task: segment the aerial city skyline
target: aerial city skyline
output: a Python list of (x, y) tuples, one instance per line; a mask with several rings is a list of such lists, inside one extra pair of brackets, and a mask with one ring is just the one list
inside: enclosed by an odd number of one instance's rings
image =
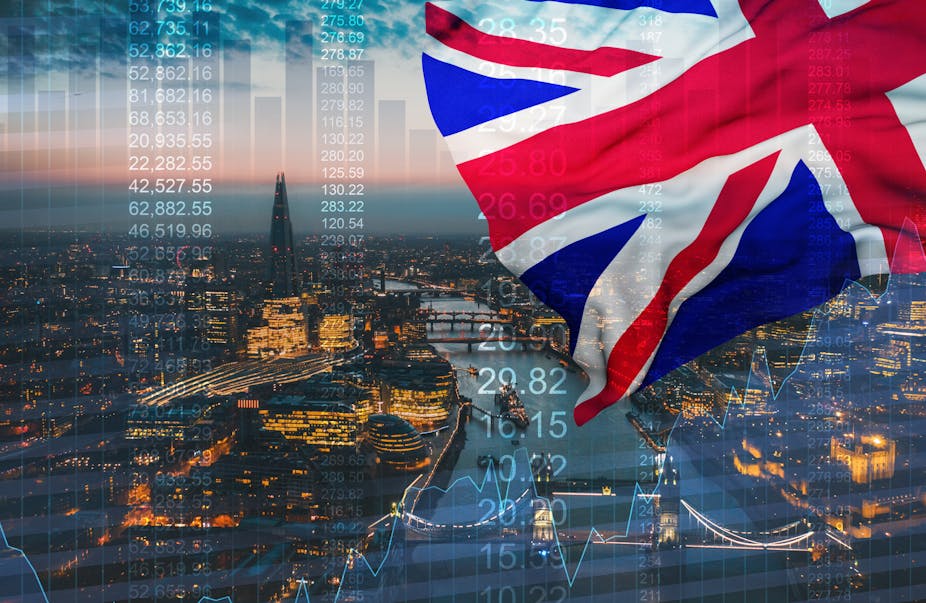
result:
[[(160, 582), (184, 602), (229, 595), (234, 601), (341, 600), (375, 591), (387, 600), (428, 593), (441, 570), (439, 547), (450, 545), (475, 597), (486, 588), (547, 589), (553, 594), (610, 596), (647, 591), (633, 579), (643, 561), (664, 594), (700, 593), (707, 581), (747, 598), (757, 579), (766, 591), (811, 597), (882, 592), (886, 597), (918, 597), (919, 587), (912, 572), (896, 577), (880, 567), (921, 529), (917, 423), (926, 382), (920, 336), (926, 313), (918, 276), (897, 278), (877, 300), (862, 286), (851, 287), (819, 313), (761, 327), (673, 373), (600, 420), (577, 428), (566, 410), (586, 381), (566, 354), (570, 334), (564, 320), (541, 305), (471, 238), (369, 238), (362, 266), (332, 271), (330, 262), (352, 257), (350, 248), (328, 249), (315, 237), (294, 238), (287, 254), (286, 185), (281, 173), (264, 201), (265, 235), (215, 241), (208, 253), (183, 248), (142, 270), (138, 259), (145, 246), (126, 236), (54, 234), (27, 240), (32, 263), (6, 267), (11, 296), (4, 308), (2, 359), (11, 382), (0, 428), (0, 487), (17, 495), (0, 512), (8, 550), (0, 573), (29, 577), (27, 558), (38, 579), (3, 582), (6, 596), (146, 601)], [(520, 587), (484, 552), (489, 546), (525, 559)], [(83, 552), (76, 563), (46, 553), (61, 548)], [(175, 569), (159, 580), (150, 576), (167, 562)], [(762, 566), (742, 565), (743, 555), (758, 555)], [(4, 257), (22, 254), (19, 246), (3, 246)], [(80, 448), (85, 433), (95, 448)]]
[[(574, 409), (596, 376), (577, 348), (606, 359), (613, 330), (625, 323), (604, 304), (637, 303), (653, 284), (653, 308), (682, 299), (651, 275), (683, 265), (695, 285), (709, 251), (691, 243), (677, 262), (674, 235), (695, 224), (691, 213), (673, 213), (698, 187), (696, 181), (662, 180), (662, 133), (611, 167), (574, 159), (587, 149), (622, 145), (596, 133), (569, 150), (552, 132), (550, 150), (509, 155), (508, 139), (533, 139), (536, 125), (575, 117), (656, 89), (691, 56), (686, 39), (734, 44), (727, 12), (746, 2), (531, 2), (401, 3), (372, 0), (160, 0), (123, 3), (23, 0), (0, 7), (0, 357), (0, 603), (250, 603), (638, 601), (924, 601), (926, 358), (926, 274), (840, 278), (828, 302), (776, 315), (772, 293), (810, 290), (798, 277), (736, 298), (742, 308), (781, 319), (751, 329), (664, 373), (585, 423)], [(615, 200), (597, 188), (613, 169), (649, 183), (628, 189), (631, 234), (618, 213), (585, 214), (566, 197), (585, 186), (599, 208)], [(812, 187), (834, 159), (817, 147), (801, 171), (773, 169), (771, 155), (759, 162), (796, 193), (846, 193), (834, 180)], [(734, 309), (705, 298), (692, 321), (666, 316), (704, 342), (736, 322)], [(640, 65), (641, 86), (585, 106), (585, 85), (606, 79), (612, 62)], [(820, 258), (832, 256), (824, 225), (848, 240), (846, 222), (816, 219), (838, 204), (822, 196), (806, 226)], [(454, 146), (476, 195), (468, 191), (429, 112), (428, 93)], [(778, 239), (746, 237), (763, 226), (720, 246), (725, 258), (746, 241), (766, 260)], [(638, 133), (672, 126), (657, 101)], [(615, 13), (613, 48), (586, 49)], [(713, 98), (697, 81), (682, 96), (688, 109)], [(926, 264), (912, 235), (901, 239), (914, 267)], [(421, 52), (433, 53), (431, 79), (425, 89)], [(561, 40), (551, 63), (534, 52)], [(558, 70), (576, 57), (591, 73)], [(553, 95), (570, 105), (523, 105)], [(660, 317), (643, 312), (637, 322), (648, 330)], [(805, 131), (792, 130), (787, 140), (803, 145)], [(736, 278), (754, 265), (730, 263)], [(822, 1), (807, 14), (829, 18)], [(645, 249), (629, 270), (622, 261)]]

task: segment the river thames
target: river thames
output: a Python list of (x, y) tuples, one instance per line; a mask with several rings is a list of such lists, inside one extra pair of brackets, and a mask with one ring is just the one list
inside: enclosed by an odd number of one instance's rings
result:
[[(465, 343), (432, 343), (439, 354), (448, 360), (456, 371), (460, 394), (471, 399), (475, 406), (497, 413), (493, 398), (501, 383), (513, 381), (532, 422), (523, 430), (506, 420), (492, 419), (476, 409), (466, 426), (466, 442), (448, 480), (440, 480), (444, 485), (455, 484), (446, 495), (430, 499), (433, 507), (419, 510), (439, 522), (478, 520), (492, 511), (496, 496), (495, 483), (485, 487), (487, 456), (496, 463), (500, 498), (516, 497), (530, 484), (532, 463), (534, 476), (542, 470), (555, 482), (595, 480), (595, 485), (580, 484), (560, 489), (590, 494), (601, 493), (601, 483), (621, 484), (613, 488), (613, 496), (583, 496), (551, 491), (559, 526), (582, 530), (592, 525), (618, 530), (625, 529), (633, 497), (633, 481), (651, 481), (655, 455), (624, 416), (629, 408), (626, 402), (617, 404), (583, 426), (576, 425), (571, 412), (588, 381), (579, 369), (563, 367), (558, 356), (547, 350), (524, 349), (490, 334), (488, 325), (483, 325), (481, 335), (487, 340), (469, 350)], [(491, 311), (485, 304), (458, 298), (422, 299), (422, 307), (440, 311)], [(469, 324), (454, 325), (438, 323), (428, 330), (428, 340), (479, 335), (480, 324), (471, 332)], [(387, 290), (409, 289), (415, 286), (387, 280)]]
[[(495, 412), (494, 397), (501, 384), (512, 380), (531, 419), (530, 425), (521, 431), (508, 421), (493, 420), (476, 410), (467, 428), (467, 441), (456, 467), (456, 477), (483, 474), (477, 462), (482, 455), (490, 455), (501, 461), (500, 473), (503, 478), (509, 473), (512, 454), (519, 447), (527, 449), (529, 456), (542, 455), (550, 461), (556, 480), (602, 478), (609, 481), (647, 480), (652, 472), (652, 454), (625, 416), (630, 407), (625, 403), (615, 405), (582, 427), (576, 426), (572, 413), (575, 402), (588, 383), (585, 376), (573, 367), (564, 368), (555, 354), (542, 350), (523, 350), (520, 344), (508, 343), (490, 335), (487, 325), (481, 330), (487, 341), (468, 350), (466, 344), (434, 343), (435, 349), (452, 364), (456, 371), (461, 394), (473, 400), (476, 406)], [(422, 306), (441, 311), (489, 311), (488, 306), (478, 302), (452, 298), (423, 299)], [(437, 323), (429, 333), (429, 340), (452, 336), (472, 336), (479, 333), (479, 326), (473, 333), (468, 324), (456, 325), (452, 331), (448, 323)], [(387, 291), (410, 286), (396, 281), (387, 281)]]

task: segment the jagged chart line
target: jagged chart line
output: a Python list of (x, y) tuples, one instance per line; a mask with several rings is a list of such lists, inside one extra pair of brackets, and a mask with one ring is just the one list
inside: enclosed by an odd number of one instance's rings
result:
[[(554, 517), (553, 528), (555, 547), (559, 551), (563, 571), (569, 587), (572, 587), (591, 544), (612, 542), (616, 539), (628, 537), (637, 499), (655, 496), (660, 486), (657, 482), (651, 494), (646, 494), (640, 484), (636, 481), (623, 536), (619, 534), (606, 538), (592, 525), (575, 566), (574, 571), (570, 572), (563, 556), (563, 546), (560, 542), (558, 529)], [(799, 357), (794, 368), (782, 379), (776, 390), (767, 356), (763, 353), (763, 359), (773, 401), (776, 401), (788, 382), (798, 371), (804, 362), (808, 347), (815, 342), (820, 321), (831, 314), (820, 310), (815, 310)], [(503, 504), (511, 487), (512, 479), (506, 483), (506, 497), (502, 496), (493, 461), (491, 459), (481, 486), (469, 475), (457, 479), (446, 488), (431, 486), (423, 489), (410, 486), (405, 493), (411, 490), (425, 491), (432, 489), (445, 494), (462, 483), (468, 482), (481, 494), (489, 480), (493, 475), (499, 505)], [(739, 396), (735, 386), (731, 388), (730, 397), (721, 422), (710, 416), (720, 429), (725, 430), (730, 408), (734, 403), (743, 406), (753, 378), (751, 367), (758, 353), (757, 349), (753, 354), (749, 373), (742, 397)], [(891, 292), (893, 277), (889, 274), (884, 292), (876, 296), (870, 288), (857, 281), (847, 279), (840, 294), (846, 294), (847, 288), (858, 285), (868, 294), (869, 299), (878, 303)], [(378, 576), (388, 559), (388, 554), (391, 549), (396, 525), (398, 521), (394, 521), (389, 541), (382, 560), (375, 570), (362, 553), (351, 551), (357, 558), (361, 559), (374, 577)], [(851, 549), (850, 545), (837, 538), (827, 531), (828, 536), (843, 547)], [(668, 443), (679, 422), (677, 417), (667, 437)], [(810, 537), (812, 532), (792, 539), (795, 543)], [(347, 573), (349, 563), (345, 563), (341, 584)], [(335, 603), (340, 597), (342, 588), (340, 584), (335, 597)], [(549, 506), (549, 499), (537, 496), (541, 500)], [(760, 543), (750, 540), (748, 546), (752, 547)], [(692, 508), (683, 500), (684, 506), (691, 512)], [(536, 488), (532, 479), (531, 487), (536, 495)], [(698, 512), (700, 518), (710, 521)]]
[[(591, 527), (573, 570), (569, 570), (564, 554), (564, 545), (560, 542), (558, 525), (553, 517), (554, 549), (558, 552), (563, 573), (569, 587), (573, 586), (591, 545), (617, 543), (629, 536), (637, 499), (652, 498), (658, 489), (658, 483), (651, 493), (646, 493), (637, 481), (631, 496), (631, 504), (623, 532), (606, 537), (595, 526)], [(495, 490), (500, 511), (486, 520), (498, 519), (509, 510), (515, 511), (514, 501), (522, 499), (526, 494), (533, 493), (531, 500), (536, 499), (551, 508), (550, 499), (538, 495), (534, 481), (514, 500), (507, 497), (510, 492), (513, 480), (507, 480), (505, 487), (505, 496), (503, 496), (494, 462), (490, 462), (481, 484), (468, 475), (457, 479), (446, 488), (431, 486), (424, 488), (409, 486), (402, 495), (403, 502), (411, 491), (435, 491), (446, 494), (468, 482), (480, 495), (492, 481)], [(394, 520), (391, 525), (388, 543), (379, 562), (371, 564), (366, 555), (355, 549), (350, 549), (342, 570), (338, 588), (333, 599), (335, 603), (339, 600), (353, 561), (360, 561), (372, 577), (378, 577), (389, 560), (395, 538), (395, 531), (401, 520), (405, 519), (406, 513), (397, 516), (387, 515), (370, 525), (376, 525), (391, 516)], [(719, 526), (701, 514), (682, 499), (682, 504), (698, 522), (715, 532), (720, 537), (745, 547), (753, 548), (760, 547), (770, 549), (796, 543), (809, 538), (815, 532), (811, 532), (773, 543), (763, 543), (740, 537), (724, 536), (722, 532), (729, 532), (726, 528)], [(9, 545), (1, 524), (0, 537), (6, 548), (20, 553), (29, 566), (39, 586), (41, 594), (46, 603), (51, 603), (34, 567), (22, 550)], [(310, 603), (306, 580), (301, 578), (294, 601), (298, 603), (303, 595), (305, 603)], [(235, 603), (228, 595), (218, 598), (203, 596), (198, 603)], [(634, 542), (635, 546), (651, 546), (649, 542)], [(514, 453), (523, 456), (528, 454), (524, 448)], [(848, 548), (847, 544), (830, 535), (836, 542)], [(505, 501), (512, 502), (510, 506), (504, 506)]]
[(50, 603), (42, 583), (34, 566), (31, 561), (22, 549), (11, 546), (8, 541), (2, 524), (0, 524), (0, 543), (5, 548), (19, 553), (28, 566), (32, 573), (40, 590), (41, 595), (46, 603)]
[[(512, 468), (512, 479), (504, 481), (504, 495), (494, 460), (490, 460), (484, 477), (479, 484), (471, 475), (458, 478), (445, 488), (433, 485), (422, 488), (411, 485), (406, 488), (401, 499), (404, 503), (411, 492), (439, 492), (442, 496), (468, 483), (479, 494), (483, 493), (491, 483), (494, 488), (499, 512), (476, 524), (488, 523), (515, 509), (515, 502), (522, 499), (527, 494), (532, 493), (531, 499), (537, 499), (552, 509), (550, 499), (538, 494), (533, 476), (528, 487), (515, 499), (509, 498), (517, 471)], [(560, 563), (569, 588), (574, 585), (591, 545), (617, 543), (629, 536), (638, 499), (651, 499), (657, 494), (659, 483), (648, 494), (637, 481), (634, 486), (623, 534), (619, 533), (606, 537), (593, 525), (589, 531), (573, 570), (569, 569), (564, 554), (564, 545), (560, 542), (558, 525), (553, 517), (554, 548), (559, 553)], [(365, 554), (355, 549), (350, 549), (342, 570), (338, 588), (332, 600), (336, 603), (340, 598), (352, 561), (360, 561), (374, 579), (379, 576), (390, 557), (395, 537), (395, 531), (401, 520), (411, 517), (413, 521), (421, 519), (416, 515), (403, 513), (397, 516), (387, 515), (370, 525), (377, 525), (390, 517), (394, 518), (390, 530), (388, 543), (379, 562), (371, 564)], [(703, 525), (722, 538), (745, 547), (753, 548), (757, 546), (773, 549), (778, 546), (799, 542), (813, 536), (812, 532), (774, 543), (763, 544), (757, 541), (742, 538), (737, 532), (719, 526), (698, 512), (685, 501), (681, 501), (683, 506)], [(0, 523), (0, 537), (5, 547), (21, 554), (35, 577), (44, 601), (50, 603), (49, 599), (34, 567), (22, 550), (9, 545)], [(301, 595), (306, 603), (311, 602), (305, 580), (301, 579), (293, 602), (299, 603)], [(203, 596), (198, 603), (235, 603), (228, 595), (218, 598)], [(522, 448), (512, 454), (513, 462), (518, 463), (516, 456), (527, 456), (530, 467), (528, 450)], [(781, 392), (787, 379), (797, 372), (804, 355), (803, 351), (796, 368), (782, 381)], [(729, 404), (722, 422), (714, 421), (724, 430), (729, 409)], [(831, 535), (832, 539), (848, 549), (849, 545)], [(635, 543), (636, 546), (649, 546), (650, 543)], [(752, 370), (745, 389), (749, 390), (749, 380), (752, 376)], [(678, 423), (677, 418), (668, 439)], [(723, 536), (724, 531), (736, 536)], [(429, 524), (444, 527), (448, 524)], [(809, 336), (804, 348), (811, 342)], [(814, 332), (812, 322), (810, 332)], [(782, 531), (787, 525), (777, 529)]]
[[(765, 372), (769, 380), (769, 393), (772, 401), (777, 401), (789, 381), (799, 370), (803, 364), (809, 346), (816, 341), (817, 329), (820, 321), (831, 316), (831, 312), (815, 307), (801, 351), (793, 369), (782, 378), (776, 389), (767, 355), (763, 354)], [(727, 418), (731, 407), (734, 403), (740, 406), (744, 406), (747, 393), (750, 389), (753, 376), (752, 368), (759, 350), (754, 350), (751, 360), (749, 373), (741, 397), (735, 385), (731, 387), (728, 397), (729, 402), (724, 411), (722, 419), (718, 420), (711, 414), (706, 415), (721, 429), (725, 431)], [(872, 292), (871, 288), (856, 280), (845, 279), (843, 287), (838, 295), (823, 303), (824, 307), (831, 303), (835, 297), (847, 294), (850, 287), (858, 286), (868, 295), (868, 299), (880, 304), (882, 298), (886, 298), (891, 292), (891, 286), (894, 278), (894, 274), (889, 274), (883, 292), (877, 295)], [(678, 423), (678, 416), (675, 421), (666, 438), (668, 443)], [(926, 264), (926, 254), (923, 260)]]
[[(554, 517), (552, 522), (555, 548), (559, 552), (563, 571), (569, 587), (573, 586), (585, 557), (591, 544), (606, 543), (628, 537), (637, 499), (656, 496), (659, 486), (658, 481), (651, 494), (646, 494), (638, 481), (634, 485), (630, 508), (623, 535), (617, 534), (606, 538), (592, 525), (573, 572), (569, 571), (563, 553), (563, 546), (560, 542), (558, 527)], [(820, 319), (829, 316), (828, 312), (817, 309), (814, 313), (799, 357), (794, 367), (781, 381), (777, 389), (772, 378), (767, 356), (763, 355), (770, 393), (773, 401), (777, 400), (789, 380), (796, 374), (803, 363), (808, 347), (815, 341)], [(403, 502), (409, 491), (414, 490), (421, 492), (433, 489), (444, 495), (460, 484), (469, 482), (481, 495), (490, 478), (493, 477), (499, 508), (507, 499), (513, 480), (506, 481), (505, 494), (503, 498), (493, 459), (490, 461), (481, 485), (469, 475), (456, 479), (446, 489), (435, 485), (421, 489), (410, 485), (402, 497)], [(393, 521), (388, 544), (381, 560), (374, 569), (362, 552), (351, 550), (342, 572), (342, 578), (333, 601), (338, 601), (352, 557), (362, 560), (374, 578), (377, 577), (385, 565), (392, 547), (395, 531), (398, 521)], [(720, 428), (725, 431), (731, 405), (735, 402), (741, 406), (745, 404), (746, 395), (750, 388), (753, 376), (752, 365), (756, 359), (757, 349), (753, 354), (749, 373), (742, 398), (733, 385), (722, 420), (718, 421), (711, 414), (711, 418)], [(871, 289), (858, 281), (847, 279), (839, 295), (846, 294), (848, 288), (857, 285), (865, 291), (871, 300), (878, 303), (891, 292), (893, 276), (889, 274), (884, 291), (879, 295), (875, 295)], [(532, 478), (530, 487), (534, 492), (535, 496), (550, 508), (550, 501), (545, 497), (536, 496), (536, 487)], [(845, 548), (852, 547), (826, 531), (829, 537)], [(795, 543), (810, 537), (813, 532), (789, 539)], [(667, 437), (668, 443), (679, 422), (677, 417)], [(713, 524), (711, 521), (696, 511), (691, 515), (699, 517)], [(747, 539), (750, 547), (761, 543)], [(686, 502), (681, 501), (690, 512), (694, 509)]]
[[(646, 493), (637, 480), (634, 487), (624, 533), (605, 537), (595, 526), (591, 527), (575, 566), (570, 572), (563, 554), (564, 546), (560, 543), (558, 525), (553, 517), (554, 548), (559, 552), (564, 575), (569, 587), (573, 586), (589, 549), (592, 544), (608, 544), (628, 537), (638, 498), (645, 499), (655, 497), (659, 488), (658, 482), (650, 493)], [(469, 475), (458, 478), (445, 488), (437, 486), (417, 487), (411, 484), (402, 495), (403, 503), (411, 491), (425, 492), (434, 491), (445, 494), (467, 482), (481, 494), (492, 479), (500, 511), (489, 519), (498, 518), (509, 509), (514, 511), (514, 504), (501, 510), (505, 502), (513, 502), (509, 495), (514, 479), (506, 481), (504, 497), (494, 462), (490, 460), (481, 485)], [(810, 532), (771, 543), (764, 543), (743, 537), (750, 532), (739, 532), (717, 525), (682, 499), (681, 503), (696, 520), (721, 538), (731, 542), (739, 541), (742, 546), (752, 548), (759, 546), (769, 550), (803, 541), (811, 537), (816, 532)], [(769, 386), (768, 393), (773, 401), (777, 400), (787, 384), (803, 365), (809, 346), (817, 340), (816, 336), (821, 319), (831, 316), (826, 310), (815, 309), (800, 355), (793, 369), (775, 386), (767, 356), (762, 354)], [(334, 597), (335, 603), (340, 599), (344, 582), (353, 561), (361, 561), (373, 578), (378, 577), (389, 559), (399, 521), (393, 521), (387, 545), (380, 562), (371, 564), (364, 553), (351, 548), (344, 564), (339, 585)], [(731, 408), (734, 404), (743, 406), (754, 375), (752, 368), (760, 351), (754, 350), (742, 397), (735, 386), (731, 388), (726, 408), (720, 420), (708, 415), (721, 430), (725, 430)], [(21, 555), (39, 586), (39, 593), (46, 603), (51, 603), (35, 568), (23, 550), (10, 545), (0, 522), (0, 545)], [(868, 294), (870, 300), (879, 303), (891, 293), (894, 276), (890, 274), (887, 279), (884, 291), (876, 296), (871, 289), (858, 281), (848, 280), (839, 295), (846, 294), (849, 287), (858, 286)], [(535, 482), (531, 478), (531, 484), (517, 499), (532, 491), (533, 498), (551, 507), (550, 499), (538, 495)], [(310, 599), (306, 580), (302, 578), (293, 601), (299, 603), (301, 595), (309, 603)], [(228, 595), (218, 598), (203, 596), (198, 603), (235, 603)], [(850, 545), (826, 530), (826, 536), (844, 548), (851, 549)], [(801, 522), (792, 523), (760, 534), (774, 534), (795, 526)], [(679, 421), (678, 416), (667, 436), (667, 442), (671, 440)], [(387, 515), (370, 525), (375, 526), (391, 516)], [(403, 519), (404, 514), (392, 517), (396, 520)], [(522, 451), (527, 454), (526, 449), (519, 449), (512, 456)]]
[[(554, 547), (558, 552), (562, 561), (562, 568), (568, 584), (571, 588), (577, 577), (583, 561), (591, 544), (599, 543), (604, 544), (622, 538), (628, 537), (630, 532), (630, 526), (633, 520), (636, 503), (638, 498), (652, 497), (659, 485), (656, 486), (651, 494), (646, 494), (638, 482), (636, 481), (631, 499), (631, 504), (623, 534), (618, 534), (606, 537), (593, 526), (590, 529), (581, 553), (572, 572), (568, 569), (563, 552), (564, 548), (559, 539), (558, 526), (554, 517), (553, 521)], [(424, 490), (434, 489), (442, 494), (446, 494), (462, 483), (469, 482), (481, 495), (490, 479), (494, 482), (497, 495), (499, 508), (507, 501), (511, 500), (508, 496), (513, 479), (506, 482), (506, 496), (502, 497), (494, 461), (490, 460), (485, 476), (480, 485), (469, 475), (457, 479), (446, 488), (433, 486), (423, 489), (412, 487), (408, 489)], [(534, 498), (541, 501), (551, 508), (550, 500), (537, 494), (535, 482), (532, 478), (530, 487), (525, 489), (525, 493), (533, 490)], [(386, 555), (380, 564), (380, 570), (386, 561)], [(528, 454), (525, 449), (519, 449), (525, 451), (521, 456)], [(393, 532), (395, 527), (398, 522), (393, 523)], [(340, 591), (334, 600), (337, 601)]]

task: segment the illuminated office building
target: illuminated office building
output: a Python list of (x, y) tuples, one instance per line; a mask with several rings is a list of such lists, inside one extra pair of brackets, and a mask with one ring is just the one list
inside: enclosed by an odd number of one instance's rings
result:
[(138, 405), (130, 411), (126, 421), (126, 439), (133, 440), (155, 439), (165, 441), (181, 441), (193, 439), (191, 434), (201, 431), (197, 426), (211, 419), (227, 400), (223, 398), (208, 398), (200, 396), (178, 398), (162, 406)]
[(217, 264), (217, 258), (211, 256), (205, 257), (195, 257), (190, 262), (184, 284), (184, 306), (187, 317), (185, 335), (187, 343), (186, 350), (194, 357), (208, 351), (209, 355), (230, 355), (235, 352), (238, 341), (238, 292), (221, 280), (227, 271)]
[(307, 322), (302, 310), (300, 298), (296, 297), (265, 300), (262, 312), (263, 325), (248, 330), (247, 341), (247, 354), (253, 358), (261, 358), (281, 356), (298, 356), (308, 353), (309, 349)]
[(453, 385), (452, 367), (443, 359), (435, 358), (430, 361), (384, 361), (380, 369), (381, 397), (388, 412), (407, 420), (418, 430), (423, 432), (434, 430), (446, 424), (449, 416), (450, 408), (450, 398)]
[(186, 432), (188, 425), (199, 418), (200, 412), (179, 404), (171, 404), (169, 408), (139, 406), (132, 410), (127, 418), (125, 439), (130, 440), (156, 439), (163, 440), (181, 440)]
[(290, 219), (287, 194), (284, 175), (281, 171), (276, 177), (270, 236), (270, 273), (269, 292), (271, 297), (278, 298), (285, 298), (297, 296), (295, 258), (293, 241), (292, 226)]
[(353, 339), (351, 317), (346, 314), (330, 314), (324, 316), (319, 326), (319, 346), (326, 352), (334, 354), (348, 351), (356, 347), (356, 341)]
[(874, 355), (874, 365), (871, 370), (872, 374), (888, 377), (895, 376), (909, 365), (910, 353), (910, 346), (908, 342), (898, 341), (889, 341), (877, 347), (872, 346), (872, 351)]
[(435, 352), (433, 347), (428, 344), (422, 344), (411, 344), (406, 347), (403, 354), (404, 358), (409, 360), (429, 362), (440, 362), (440, 358)]
[(713, 416), (716, 394), (705, 389), (699, 391), (683, 390), (680, 396), (682, 414), (689, 417), (700, 416)]
[(238, 329), (237, 314), (238, 310), (237, 293), (229, 289), (211, 288), (204, 291), (204, 303), (206, 316), (205, 323), (205, 336), (210, 345), (226, 349), (234, 346), (237, 339)]
[(399, 338), (400, 343), (411, 343), (425, 341), (427, 337), (427, 326), (425, 322), (418, 320), (407, 320), (402, 323)]
[(921, 323), (926, 322), (926, 301), (915, 300), (910, 302), (910, 304), (901, 306), (898, 312), (899, 318), (904, 321), (915, 322)]
[(355, 376), (336, 372), (314, 375), (303, 380), (286, 383), (274, 383), (252, 387), (249, 397), (253, 398), (260, 408), (266, 407), (266, 402), (261, 403), (256, 400), (266, 400), (281, 399), (285, 397), (302, 400), (306, 402), (334, 403), (350, 407), (356, 415), (357, 425), (363, 425), (374, 411), (377, 405), (370, 388), (359, 385)]
[(357, 442), (358, 424), (357, 412), (349, 405), (334, 402), (310, 401), (298, 396), (287, 396), (271, 400), (262, 406), (258, 412), (263, 429), (281, 434), (284, 438), (315, 446), (324, 451), (345, 447), (353, 447)]
[(918, 321), (907, 323), (886, 322), (877, 326), (879, 346), (871, 348), (876, 354), (873, 373), (880, 373), (886, 376), (893, 376), (902, 370), (909, 368), (919, 372), (926, 369), (926, 324)]
[(384, 398), (388, 400), (387, 407), (389, 412), (403, 418), (424, 431), (433, 430), (446, 424), (449, 414), (449, 406), (448, 401), (449, 389), (433, 386), (425, 382), (420, 382), (416, 384), (394, 385), (386, 385), (384, 391)]

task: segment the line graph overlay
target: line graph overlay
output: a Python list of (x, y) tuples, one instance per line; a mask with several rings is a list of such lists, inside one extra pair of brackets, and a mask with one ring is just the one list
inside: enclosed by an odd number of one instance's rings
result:
[[(507, 481), (499, 479), (499, 468), (491, 460), (481, 481), (465, 475), (444, 488), (437, 486), (418, 487), (413, 484), (406, 489), (396, 513), (382, 517), (370, 526), (389, 532), (386, 545), (378, 554), (361, 550), (362, 546), (351, 550), (341, 572), (339, 586), (332, 599), (339, 601), (351, 574), (365, 574), (374, 578), (380, 577), (392, 558), (400, 537), (407, 538), (412, 533), (434, 543), (462, 537), (496, 537), (501, 530), (513, 525), (528, 525), (527, 510), (552, 509), (551, 499), (538, 493), (527, 449), (521, 448), (515, 452), (516, 465)], [(748, 551), (808, 551), (808, 543), (817, 538), (833, 543), (838, 548), (851, 550), (851, 543), (845, 535), (830, 528), (814, 529), (801, 521), (793, 521), (766, 530), (746, 531), (723, 526), (686, 499), (679, 498), (678, 503), (696, 525), (718, 542), (687, 543), (688, 547), (699, 549), (719, 548)], [(664, 494), (659, 487), (647, 492), (637, 482), (630, 496), (630, 509), (622, 530), (603, 530), (591, 525), (583, 539), (563, 541), (561, 527), (554, 519), (547, 552), (562, 561), (555, 566), (570, 589), (576, 583), (592, 549), (598, 545), (622, 545), (644, 548), (654, 548), (653, 537), (633, 528), (639, 520), (638, 506), (658, 504)], [(405, 501), (424, 492), (447, 494), (465, 487), (494, 501), (497, 509), (475, 521), (460, 523), (442, 523), (434, 521), (423, 514), (406, 511)], [(718, 428), (725, 431), (733, 412), (745, 406), (751, 390), (764, 389), (772, 402), (778, 401), (789, 382), (805, 368), (806, 359), (829, 316), (825, 310), (816, 313), (796, 367), (774, 388), (767, 357), (757, 350), (751, 363), (762, 368), (759, 375), (752, 369), (741, 394), (735, 387), (730, 392), (730, 403), (720, 420), (712, 419)], [(34, 579), (37, 587), (33, 600), (51, 603), (37, 571), (24, 551), (9, 544), (6, 534), (0, 525), (0, 543), (7, 553), (4, 563), (18, 556), (29, 570), (22, 575), (28, 580)], [(883, 294), (877, 296), (856, 283), (841, 294), (879, 305), (891, 302), (893, 287), (891, 280)], [(298, 581), (293, 600), (297, 603), (307, 603), (310, 599), (308, 583), (304, 578)], [(199, 603), (237, 603), (230, 595), (216, 598), (203, 596)], [(578, 550), (577, 558), (572, 564), (565, 561), (567, 549)], [(684, 429), (677, 421), (669, 437), (670, 445), (676, 429)]]

